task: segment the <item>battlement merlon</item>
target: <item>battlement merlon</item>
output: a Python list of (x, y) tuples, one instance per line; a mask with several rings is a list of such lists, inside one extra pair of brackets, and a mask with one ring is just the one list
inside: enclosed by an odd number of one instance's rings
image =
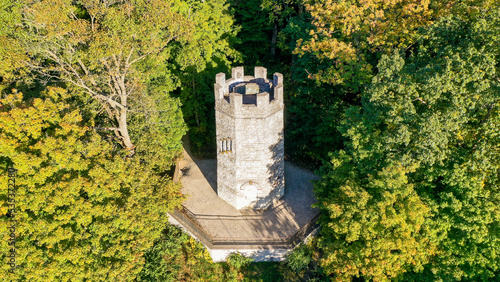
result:
[[(214, 85), (215, 100), (222, 100), (226, 97), (229, 103), (231, 103), (229, 98), (231, 93), (236, 92), (235, 86), (239, 86), (242, 84), (257, 83), (261, 88), (256, 94), (263, 94), (261, 95), (257, 95), (257, 106), (261, 100), (261, 104), (269, 104), (270, 101), (266, 103), (263, 100), (266, 92), (268, 93), (268, 97), (274, 101), (278, 102), (279, 104), (283, 104), (283, 75), (279, 73), (275, 73), (272, 81), (267, 79), (267, 69), (263, 67), (255, 67), (254, 72), (254, 76), (245, 76), (244, 69), (241, 65), (240, 67), (236, 67), (231, 70), (231, 78), (227, 79), (225, 73), (220, 73), (216, 75), (216, 82)], [(245, 94), (241, 93), (240, 95)]]
[(258, 93), (256, 96), (256, 103), (258, 107), (266, 107), (269, 105), (270, 101), (270, 97), (269, 93), (265, 92), (261, 92), (263, 93)]
[(231, 73), (231, 77), (234, 81), (235, 82), (239, 82), (244, 80), (244, 68), (241, 66), (233, 68), (232, 67)]
[(263, 67), (255, 67), (254, 72), (254, 77), (258, 79), (259, 78), (263, 79), (267, 79), (267, 69)]
[(274, 98), (277, 102), (278, 100), (280, 104), (283, 104), (283, 75), (280, 73), (274, 73), (273, 78), (273, 82)]
[(234, 111), (236, 111), (242, 106), (243, 102), (243, 95), (242, 95), (238, 93), (234, 93), (234, 92), (229, 94), (229, 102), (234, 109)]

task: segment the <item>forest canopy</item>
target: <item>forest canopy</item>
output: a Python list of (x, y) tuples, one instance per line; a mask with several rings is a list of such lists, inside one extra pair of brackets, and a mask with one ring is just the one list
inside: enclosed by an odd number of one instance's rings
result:
[[(500, 279), (500, 108), (500, 3), (495, 0), (440, 1), (434, 0), (248, 0), (0, 0), (0, 223), (2, 261), (7, 261), (9, 225), (16, 218), (17, 273), (9, 273), (9, 264), (2, 264), (0, 278), (7, 281), (19, 278), (32, 281), (77, 280), (143, 281), (147, 279), (297, 281), (493, 281)], [(314, 240), (290, 253), (285, 262), (263, 266), (236, 254), (224, 264), (214, 264), (199, 244), (167, 223), (166, 213), (183, 203), (179, 185), (172, 182), (170, 169), (182, 152), (182, 138), (187, 132), (194, 155), (211, 159), (215, 153), (215, 123), (213, 85), (216, 75), (238, 65), (267, 67), (269, 73), (281, 72), (285, 80), (285, 158), (316, 172), (320, 179), (314, 184), (321, 232)], [(8, 168), (16, 168), (16, 214), (8, 210)]]

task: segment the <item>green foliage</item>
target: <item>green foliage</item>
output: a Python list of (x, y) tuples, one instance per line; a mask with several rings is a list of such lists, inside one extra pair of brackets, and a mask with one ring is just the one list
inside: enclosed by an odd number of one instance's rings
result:
[(138, 277), (137, 281), (241, 281), (245, 280), (244, 274), (250, 266), (252, 260), (243, 256), (239, 253), (233, 253), (229, 255), (226, 262), (216, 263), (212, 262), (210, 255), (203, 245), (176, 227), (168, 224), (167, 228), (163, 231), (163, 235), (145, 255), (146, 263), (142, 271)]
[(493, 5), (490, 1), (469, 1), (465, 3), (451, 3), (444, 1), (314, 1), (305, 3), (305, 7), (299, 5), (298, 16), (291, 18), (285, 28), (281, 30), (278, 44), (282, 50), (293, 51), (295, 55), (291, 57), (290, 69), (286, 69), (285, 77), (292, 77), (285, 85), (289, 100), (286, 101), (287, 108), (286, 141), (286, 153), (296, 161), (317, 167), (328, 158), (328, 152), (343, 149), (343, 135), (337, 129), (345, 111), (351, 105), (360, 105), (361, 101), (360, 94), (378, 71), (376, 67), (382, 54), (389, 54), (395, 49), (401, 47), (408, 51), (416, 49), (420, 28), (428, 26), (444, 14), (451, 12), (460, 14), (465, 18), (470, 19), (487, 10)]
[[(150, 123), (162, 124), (169, 119), (172, 140), (163, 139), (162, 146), (167, 146), (178, 153), (180, 148), (180, 132), (185, 130), (181, 120), (175, 114), (171, 117), (162, 116), (160, 107), (165, 103), (156, 106), (155, 102), (167, 99), (160, 96), (167, 90), (171, 91), (175, 87), (173, 78), (168, 70), (160, 67), (158, 63), (172, 58), (172, 49), (175, 43), (189, 38), (193, 22), (188, 19), (188, 6), (182, 1), (122, 1), (118, 2), (94, 1), (43, 0), (34, 3), (20, 2), (18, 9), (11, 8), (11, 14), (18, 14), (18, 23), (12, 21), (5, 34), (13, 44), (0, 47), (0, 53), (11, 53), (9, 46), (21, 46), (23, 55), (17, 62), (30, 71), (30, 77), (37, 80), (39, 84), (45, 84), (49, 81), (63, 84), (81, 99), (100, 106), (98, 110), (104, 114), (96, 118), (98, 130), (107, 130), (116, 136), (116, 141), (133, 156), (135, 152), (135, 139), (152, 133), (142, 132), (130, 137), (129, 122), (131, 116), (138, 112)], [(1, 13), (0, 20), (9, 21), (9, 13)], [(152, 80), (163, 83), (162, 87), (154, 87)], [(15, 75), (16, 67), (4, 67)], [(164, 161), (171, 164), (173, 158), (170, 154)]]
[(213, 90), (213, 81), (217, 73), (228, 71), (224, 64), (223, 67), (211, 68), (207, 68), (199, 73), (192, 67), (188, 68), (183, 72), (178, 75), (185, 84), (176, 95), (182, 102), (182, 107), (185, 120), (189, 128), (190, 143), (192, 152), (198, 157), (205, 158), (211, 158), (215, 157), (216, 148), (215, 141), (215, 117), (214, 104), (215, 102)]
[(306, 243), (302, 243), (286, 255), (286, 260), (280, 263), (280, 270), (286, 281), (330, 281), (331, 279), (323, 273), (323, 269), (318, 265), (317, 241), (318, 240), (312, 239)]
[(359, 276), (381, 281), (397, 277), (409, 271), (408, 279), (430, 279), (436, 281), (447, 281), (464, 279), (485, 280), (493, 277), (498, 270), (499, 259), (496, 254), (500, 249), (498, 179), (498, 109), (500, 82), (498, 78), (499, 43), (498, 8), (483, 15), (473, 22), (451, 17), (443, 18), (422, 33), (415, 52), (405, 59), (399, 55), (383, 56), (378, 65), (378, 73), (364, 93), (362, 107), (351, 107), (340, 129), (348, 141), (345, 150), (332, 154), (332, 161), (321, 169), (322, 179), (316, 185), (318, 205), (324, 213), (321, 219), (323, 230), (319, 245), (325, 253), (321, 263), (327, 272), (336, 274), (338, 280)]
[(297, 247), (291, 252), (286, 256), (287, 265), (292, 271), (299, 274), (300, 276), (300, 273), (307, 269), (308, 265), (311, 263), (312, 259), (312, 253), (310, 248), (303, 244), (302, 244)]
[(225, 262), (213, 263), (209, 254), (201, 244), (175, 226), (167, 225), (161, 238), (145, 254), (146, 263), (138, 277), (137, 281), (266, 281), (329, 281), (328, 277), (323, 274), (322, 270), (313, 258), (317, 257), (314, 244), (301, 245), (288, 255), (285, 262), (255, 262), (239, 253), (231, 253)]
[(242, 279), (243, 277), (240, 273), (242, 269), (248, 267), (248, 266), (252, 261), (252, 259), (246, 257), (237, 251), (236, 253), (232, 253), (228, 256), (226, 260), (229, 271), (228, 272), (228, 279), (231, 281), (237, 281)]
[(252, 259), (250, 258), (245, 257), (245, 256), (238, 252), (234, 252), (236, 253), (231, 253), (226, 260), (229, 266), (233, 269), (238, 271), (244, 267), (248, 266), (252, 261)]
[[(80, 280), (110, 280), (131, 281), (141, 269), (144, 261), (143, 254), (151, 246), (154, 239), (158, 237), (167, 220), (165, 213), (181, 203), (183, 199), (179, 192), (179, 187), (166, 178), (159, 175), (137, 158), (130, 160), (119, 154), (113, 154), (112, 145), (102, 139), (84, 124), (78, 109), (71, 105), (71, 96), (62, 88), (49, 87), (37, 98), (24, 102), (20, 93), (9, 94), (0, 100), (0, 167), (2, 172), (0, 180), (2, 200), (0, 233), (7, 237), (7, 168), (12, 166), (18, 170), (16, 180), (16, 200), (17, 224), (16, 228), (17, 268), (15, 274), (9, 274), (6, 263), (2, 265), (2, 280), (7, 281), (17, 279), (33, 281)], [(2, 250), (7, 250), (7, 240), (1, 240)], [(1, 259), (6, 260), (6, 253), (1, 253)]]
[(233, 49), (230, 45), (236, 34), (236, 30), (233, 26), (233, 19), (228, 13), (228, 4), (221, 0), (201, 1), (187, 0), (185, 1), (189, 8), (189, 15), (194, 24), (194, 29), (189, 39), (182, 42), (181, 49), (176, 51), (176, 62), (182, 69), (188, 67), (194, 67), (196, 72), (202, 72), (206, 67), (227, 66), (233, 60), (239, 58), (239, 53)]
[(15, 39), (16, 33), (21, 32), (18, 26), (21, 22), (20, 4), (16, 1), (4, 0), (0, 4), (0, 46), (3, 46), (0, 49), (0, 82), (4, 83), (9, 82), (22, 75), (26, 74), (25, 70), (23, 67), (22, 62), (25, 58), (21, 45)]
[(314, 1), (305, 5), (311, 15), (314, 28), (310, 30), (311, 39), (299, 39), (297, 48), (295, 52), (299, 54), (311, 53), (324, 63), (322, 68), (318, 69), (315, 73), (311, 73), (311, 77), (319, 81), (336, 85), (341, 84), (358, 91), (371, 80), (374, 65), (372, 60), (376, 53), (385, 53), (390, 52), (395, 48), (407, 48), (418, 39), (418, 28), (428, 26), (447, 4), (446, 2), (440, 5), (431, 5), (429, 1), (402, 0), (388, 1), (360, 1), (344, 0), (340, 1)]
[(279, 262), (253, 262), (244, 270), (244, 276), (247, 280), (254, 281), (270, 282), (277, 281), (284, 281), (283, 271)]
[(232, 44), (235, 40), (237, 30), (233, 25), (233, 18), (229, 15), (227, 2), (220, 0), (213, 0), (209, 1), (185, 1), (189, 7), (189, 15), (195, 24), (191, 35), (188, 40), (183, 41), (174, 48), (172, 52), (176, 55), (172, 63), (166, 62), (166, 65), (170, 64), (174, 74), (182, 84), (175, 95), (180, 98), (185, 121), (188, 125), (192, 151), (199, 157), (212, 157), (215, 152), (215, 113), (213, 109), (214, 102), (213, 83), (216, 74), (220, 72), (227, 72), (232, 62), (241, 62), (241, 55), (233, 48)]
[(360, 158), (358, 154), (348, 155), (341, 150), (338, 155), (333, 156), (332, 163), (321, 168), (322, 179), (316, 186), (315, 191), (319, 201), (317, 205), (324, 212), (321, 219), (322, 229), (319, 245), (325, 253), (320, 263), (328, 274), (334, 274), (337, 280), (343, 281), (355, 276), (361, 276), (378, 281), (385, 281), (396, 277), (410, 266), (420, 269), (435, 252), (436, 244), (429, 233), (428, 226), (424, 225), (425, 219), (430, 216), (430, 210), (420, 199), (407, 179), (404, 168), (393, 164), (388, 164), (379, 168), (381, 161), (373, 157)]
[(299, 82), (290, 82), (289, 87), (293, 88), (288, 91), (287, 115), (285, 137), (286, 154), (295, 161), (312, 168), (318, 168), (327, 157), (327, 153), (331, 150), (341, 148), (343, 139), (336, 127), (341, 121), (346, 103), (342, 101), (333, 88), (326, 86), (321, 86), (313, 87), (315, 83)]
[(129, 129), (132, 136), (132, 140), (137, 144), (136, 157), (142, 159), (147, 163), (149, 168), (153, 169), (159, 173), (169, 170), (182, 151), (182, 146), (181, 139), (186, 132), (186, 127), (183, 121), (183, 117), (180, 105), (179, 99), (171, 97), (166, 93), (159, 93), (155, 94), (150, 92), (141, 102), (141, 110), (131, 114)]
[(138, 276), (137, 281), (224, 281), (224, 275), (222, 266), (212, 262), (211, 257), (202, 244), (198, 242), (175, 226), (167, 225), (167, 227), (162, 233), (162, 237), (154, 245), (154, 246), (145, 253), (145, 258), (146, 262), (144, 268)]
[[(435, 27), (425, 34), (429, 47), (424, 49), (416, 58), (424, 64), (414, 64), (423, 70), (416, 77), (418, 85), (423, 88), (420, 98), (428, 103), (429, 110), (423, 115), (427, 120), (427, 124), (419, 127), (429, 132), (433, 131), (440, 134), (431, 134), (422, 148), (430, 161), (421, 161), (426, 164), (417, 178), (428, 184), (423, 187), (437, 207), (438, 213), (434, 219), (442, 228), (448, 237), (442, 243), (442, 255), (438, 256), (429, 268), (434, 275), (443, 280), (462, 279), (485, 280), (495, 275), (500, 264), (497, 254), (500, 250), (499, 223), (499, 159), (497, 147), (499, 143), (498, 134), (499, 117), (498, 112), (500, 83), (498, 73), (500, 31), (499, 6), (471, 22), (450, 18), (445, 19)], [(420, 140), (425, 139), (412, 131)], [(428, 75), (430, 69), (433, 76)]]
[(282, 72), (290, 67), (291, 53), (286, 41), (289, 36), (285, 31), (290, 23), (300, 16), (303, 7), (302, 0), (288, 0), (284, 1), (266, 0), (256, 0), (246, 1), (230, 0), (230, 7), (235, 19), (235, 23), (241, 28), (234, 46), (243, 56), (245, 66), (253, 68), (255, 66), (264, 66), (270, 69), (269, 73), (276, 71)]
[(273, 26), (269, 21), (269, 14), (261, 8), (262, 0), (241, 1), (235, 0), (230, 0), (229, 2), (233, 16), (235, 19), (235, 23), (242, 27), (238, 33), (238, 40), (235, 45), (235, 49), (242, 53), (245, 64), (251, 66), (264, 65), (270, 59), (270, 44), (272, 37), (272, 32)]

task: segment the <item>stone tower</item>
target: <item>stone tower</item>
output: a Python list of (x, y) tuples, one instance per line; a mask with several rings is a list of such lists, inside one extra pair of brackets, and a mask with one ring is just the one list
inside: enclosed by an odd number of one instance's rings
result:
[(256, 209), (267, 209), (276, 200), (280, 199), (284, 194), (284, 154), (283, 131), (283, 74), (275, 73), (272, 81), (267, 78), (267, 69), (262, 67), (255, 67), (254, 76), (245, 76), (243, 67), (232, 68), (232, 76), (227, 81), (224, 73), (216, 74), (215, 97), (217, 152), (217, 195), (237, 209), (251, 208)]

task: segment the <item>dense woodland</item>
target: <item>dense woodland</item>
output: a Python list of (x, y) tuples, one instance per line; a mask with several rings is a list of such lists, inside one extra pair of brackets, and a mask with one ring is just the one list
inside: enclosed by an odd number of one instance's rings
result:
[[(0, 281), (451, 281), (500, 281), (500, 2), (494, 0), (147, 0), (0, 0), (0, 258)], [(172, 182), (171, 170), (182, 149), (181, 137), (188, 133), (193, 152), (200, 158), (215, 157), (214, 75), (239, 65), (268, 67), (268, 73), (282, 72), (285, 79), (285, 153), (288, 160), (315, 171), (322, 178), (315, 183), (321, 226), (320, 235), (288, 254), (286, 262), (252, 263), (250, 259), (234, 253), (225, 263), (213, 263), (203, 246), (167, 222), (166, 213), (183, 203), (179, 185)], [(14, 275), (7, 264), (9, 227), (16, 220), (16, 269)], [(7, 169), (16, 168), (15, 214), (9, 211)]]

